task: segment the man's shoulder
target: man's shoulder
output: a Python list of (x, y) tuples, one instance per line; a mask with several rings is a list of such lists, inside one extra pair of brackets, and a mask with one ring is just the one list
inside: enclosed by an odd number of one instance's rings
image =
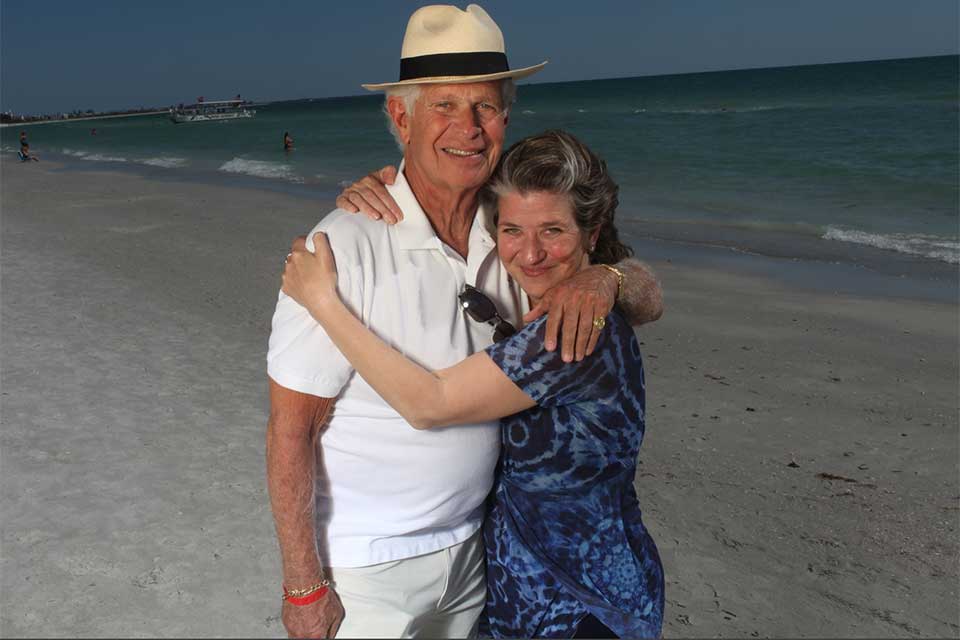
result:
[[(391, 226), (381, 221), (372, 220), (361, 214), (348, 212), (339, 208), (332, 211), (319, 221), (311, 231), (309, 237), (318, 232), (324, 232), (334, 250), (342, 248), (379, 245), (388, 239)], [(308, 246), (312, 244), (308, 240)]]
[(358, 213), (354, 213), (338, 208), (332, 211), (319, 221), (315, 227), (315, 231), (331, 232), (336, 231), (347, 236), (376, 236), (381, 235), (389, 229), (389, 225), (380, 221), (372, 220), (365, 215)]

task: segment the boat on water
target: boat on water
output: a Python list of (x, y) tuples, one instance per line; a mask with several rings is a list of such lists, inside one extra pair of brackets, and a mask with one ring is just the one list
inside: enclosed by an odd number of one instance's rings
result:
[(241, 99), (219, 101), (200, 101), (196, 103), (187, 105), (180, 105), (170, 110), (170, 120), (175, 123), (181, 123), (226, 120), (245, 118), (251, 118), (255, 115), (256, 111), (248, 106), (247, 102)]

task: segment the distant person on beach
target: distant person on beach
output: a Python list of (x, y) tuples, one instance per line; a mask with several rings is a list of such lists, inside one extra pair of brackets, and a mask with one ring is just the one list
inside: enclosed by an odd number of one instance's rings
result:
[(283, 147), (285, 151), (291, 151), (293, 148), (293, 143), (294, 143), (293, 139), (288, 132), (284, 132), (283, 137)]
[[(360, 376), (414, 428), (427, 429), (501, 418), (502, 440), (501, 468), (483, 532), (487, 557), (487, 603), (480, 629), (496, 638), (568, 637), (659, 638), (664, 602), (663, 570), (655, 544), (644, 526), (633, 482), (645, 424), (644, 375), (638, 340), (618, 309), (597, 323), (603, 328), (594, 355), (577, 363), (564, 363), (559, 354), (543, 349), (544, 318), (527, 325), (518, 333), (497, 315), (494, 304), (477, 290), (466, 289), (460, 299), (474, 320), (489, 321), (497, 343), (452, 366), (433, 372), (406, 358), (360, 322), (337, 294), (337, 269), (325, 235), (316, 234), (315, 253), (296, 247), (283, 274), (283, 291), (307, 308)], [(499, 259), (534, 304), (546, 290), (592, 264), (613, 264), (630, 255), (630, 249), (620, 242), (613, 220), (619, 192), (602, 161), (569, 133), (552, 131), (522, 140), (508, 150), (481, 196), (496, 223)]]
[(29, 145), (23, 145), (18, 153), (20, 160), (24, 162), (33, 161), (39, 161), (39, 158), (36, 156), (31, 154), (29, 147)]
[(19, 159), (23, 162), (34, 161), (40, 161), (35, 155), (31, 155), (29, 144), (25, 131), (21, 131), (19, 138), (20, 148), (18, 155)]
[[(270, 416), (267, 428), (268, 484), (283, 564), (283, 624), (293, 637), (407, 637), (466, 637), (472, 634), (485, 600), (484, 553), (479, 531), (500, 448), (499, 424), (491, 417), (482, 424), (427, 431), (414, 430), (355, 370), (306, 308), (281, 293), (274, 314), (268, 354)], [(634, 324), (656, 319), (660, 313), (660, 289), (650, 271), (634, 260), (587, 267), (544, 293), (533, 309), (497, 258), (478, 194), (498, 163), (515, 90), (513, 79), (532, 75), (546, 63), (512, 71), (507, 64), (501, 31), (484, 10), (472, 4), (464, 11), (452, 6), (423, 7), (411, 16), (404, 39), (400, 81), (364, 87), (386, 91), (385, 112), (404, 157), (395, 183), (388, 188), (402, 221), (391, 226), (340, 210), (327, 215), (313, 230), (328, 232), (339, 269), (338, 287), (346, 303), (372, 330), (425, 367), (445, 368), (490, 345), (490, 332), (463, 317), (457, 298), (469, 284), (492, 300), (504, 318), (518, 326), (525, 310), (528, 322), (547, 312), (545, 342), (551, 352), (560, 337), (563, 361), (579, 360), (597, 344), (606, 317), (617, 302)]]

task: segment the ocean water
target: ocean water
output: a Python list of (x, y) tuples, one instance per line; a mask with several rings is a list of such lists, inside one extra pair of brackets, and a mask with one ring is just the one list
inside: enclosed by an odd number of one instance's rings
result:
[[(762, 250), (766, 238), (774, 238), (780, 255), (801, 254), (814, 238), (831, 244), (831, 256), (857, 255), (857, 247), (869, 246), (920, 259), (960, 265), (958, 119), (960, 112), (958, 56), (560, 83), (521, 86), (508, 126), (508, 143), (544, 129), (563, 128), (573, 132), (604, 157), (622, 190), (618, 221), (627, 234)], [(27, 130), (33, 151), (83, 166), (123, 166), (206, 179), (242, 175), (267, 186), (327, 197), (368, 171), (399, 160), (399, 153), (387, 131), (379, 95), (262, 104), (253, 120), (173, 125), (163, 115), (2, 128), (0, 135), (4, 152), (15, 153), (20, 128)], [(295, 138), (295, 150), (285, 154), (280, 143), (286, 130)]]

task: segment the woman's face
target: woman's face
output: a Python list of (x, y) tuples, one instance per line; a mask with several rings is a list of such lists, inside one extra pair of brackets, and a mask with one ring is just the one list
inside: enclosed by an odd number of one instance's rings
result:
[(581, 269), (589, 265), (588, 251), (596, 236), (588, 239), (575, 222), (572, 204), (568, 196), (541, 191), (522, 194), (514, 192), (499, 197), (499, 216), (497, 228), (497, 244), (499, 257), (509, 273), (529, 296), (535, 304), (550, 287), (568, 278)]

